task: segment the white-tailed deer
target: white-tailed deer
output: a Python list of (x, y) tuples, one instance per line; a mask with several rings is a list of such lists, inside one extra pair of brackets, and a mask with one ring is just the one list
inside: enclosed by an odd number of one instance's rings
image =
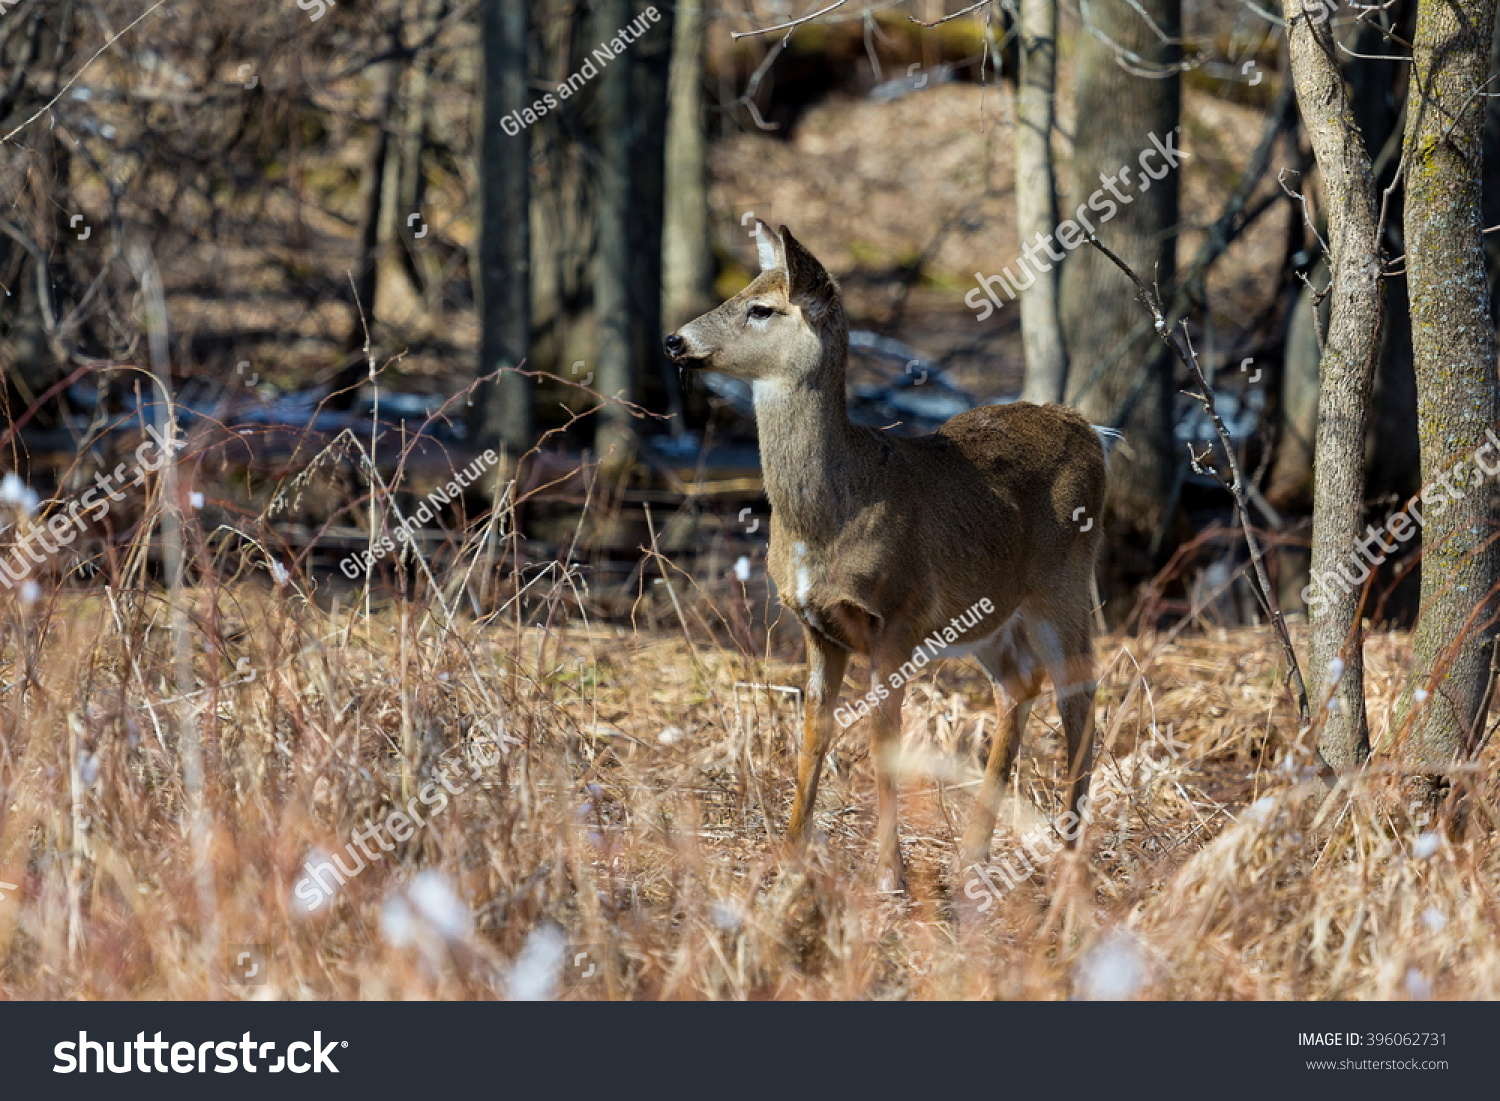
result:
[(808, 657), (803, 736), (789, 836), (800, 842), (813, 812), (822, 762), (831, 741), (844, 673), (852, 653), (870, 660), (873, 725), (872, 759), (877, 783), (880, 887), (903, 890), (905, 881), (897, 831), (896, 772), (904, 684), (938, 650), (941, 657), (975, 655), (996, 688), (999, 721), (961, 856), (960, 868), (986, 861), (1000, 798), (1028, 712), (1046, 674), (1053, 682), (1068, 746), (1068, 806), (1076, 813), (1090, 781), (1093, 729), (1092, 583), (1105, 490), (1106, 462), (1102, 440), (1080, 415), (1064, 406), (1022, 403), (977, 408), (952, 418), (932, 435), (905, 439), (849, 422), (844, 402), (848, 328), (838, 284), (788, 232), (757, 223), (761, 273), (745, 290), (665, 338), (665, 351), (678, 365), (724, 372), (752, 383), (766, 493), (771, 505), (769, 568), (783, 604), (802, 621)]

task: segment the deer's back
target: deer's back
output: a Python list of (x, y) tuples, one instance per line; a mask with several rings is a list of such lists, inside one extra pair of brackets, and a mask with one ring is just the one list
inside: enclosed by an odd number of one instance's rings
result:
[(1101, 500), (1106, 473), (1103, 445), (1095, 429), (1076, 411), (1064, 405), (1017, 402), (1011, 404), (982, 406), (956, 416), (940, 427), (936, 435), (946, 440), (1000, 492), (1025, 491), (1029, 492), (1051, 485), (1058, 494), (1090, 503)]
[[(1102, 440), (1078, 412), (1063, 405), (1017, 402), (1005, 405), (983, 406), (953, 417), (935, 432), (933, 458), (951, 468), (956, 457), (1000, 503), (996, 518), (1020, 526), (1015, 535), (1026, 545), (1018, 549), (1044, 572), (1055, 566), (1093, 560), (1104, 502), (1106, 463)], [(973, 502), (963, 502), (959, 507), (974, 508)]]

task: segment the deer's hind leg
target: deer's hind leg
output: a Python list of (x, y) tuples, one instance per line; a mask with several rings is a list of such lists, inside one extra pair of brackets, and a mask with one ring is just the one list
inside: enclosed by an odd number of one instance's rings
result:
[(904, 892), (906, 888), (905, 868), (899, 845), (898, 801), (901, 741), (901, 712), (905, 689), (902, 682), (888, 688), (899, 665), (888, 662), (873, 662), (872, 667), (872, 691), (880, 692), (876, 686), (885, 687), (874, 712), (871, 755), (877, 789), (878, 889), (884, 892)]
[(1067, 746), (1066, 805), (1080, 823), (1066, 840), (1069, 847), (1073, 847), (1083, 832), (1083, 822), (1087, 817), (1081, 804), (1089, 789), (1092, 771), (1096, 689), (1091, 626), (1088, 607), (1080, 606), (1073, 615), (1044, 624), (1038, 642), (1054, 688)]
[(998, 724), (990, 749), (982, 782), (963, 841), (960, 868), (967, 868), (987, 861), (1001, 797), (1013, 769), (1024, 727), (1035, 699), (1040, 692), (1044, 671), (1019, 632), (1006, 631), (996, 643), (975, 655), (990, 679), (995, 695)]

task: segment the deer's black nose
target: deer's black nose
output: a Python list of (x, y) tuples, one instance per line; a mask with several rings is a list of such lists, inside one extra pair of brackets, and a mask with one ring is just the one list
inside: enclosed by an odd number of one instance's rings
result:
[(674, 359), (682, 356), (686, 350), (686, 343), (682, 336), (674, 332), (667, 335), (664, 339), (663, 345), (665, 353)]

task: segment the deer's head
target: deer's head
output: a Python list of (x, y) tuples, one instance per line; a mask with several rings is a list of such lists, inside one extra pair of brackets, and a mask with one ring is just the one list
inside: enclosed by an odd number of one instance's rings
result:
[(793, 238), (784, 225), (778, 234), (765, 223), (757, 220), (756, 239), (762, 272), (740, 293), (664, 338), (665, 353), (680, 366), (707, 369), (752, 381), (794, 383), (819, 387), (830, 372), (840, 373), (847, 344), (847, 325), (837, 284), (815, 258)]

